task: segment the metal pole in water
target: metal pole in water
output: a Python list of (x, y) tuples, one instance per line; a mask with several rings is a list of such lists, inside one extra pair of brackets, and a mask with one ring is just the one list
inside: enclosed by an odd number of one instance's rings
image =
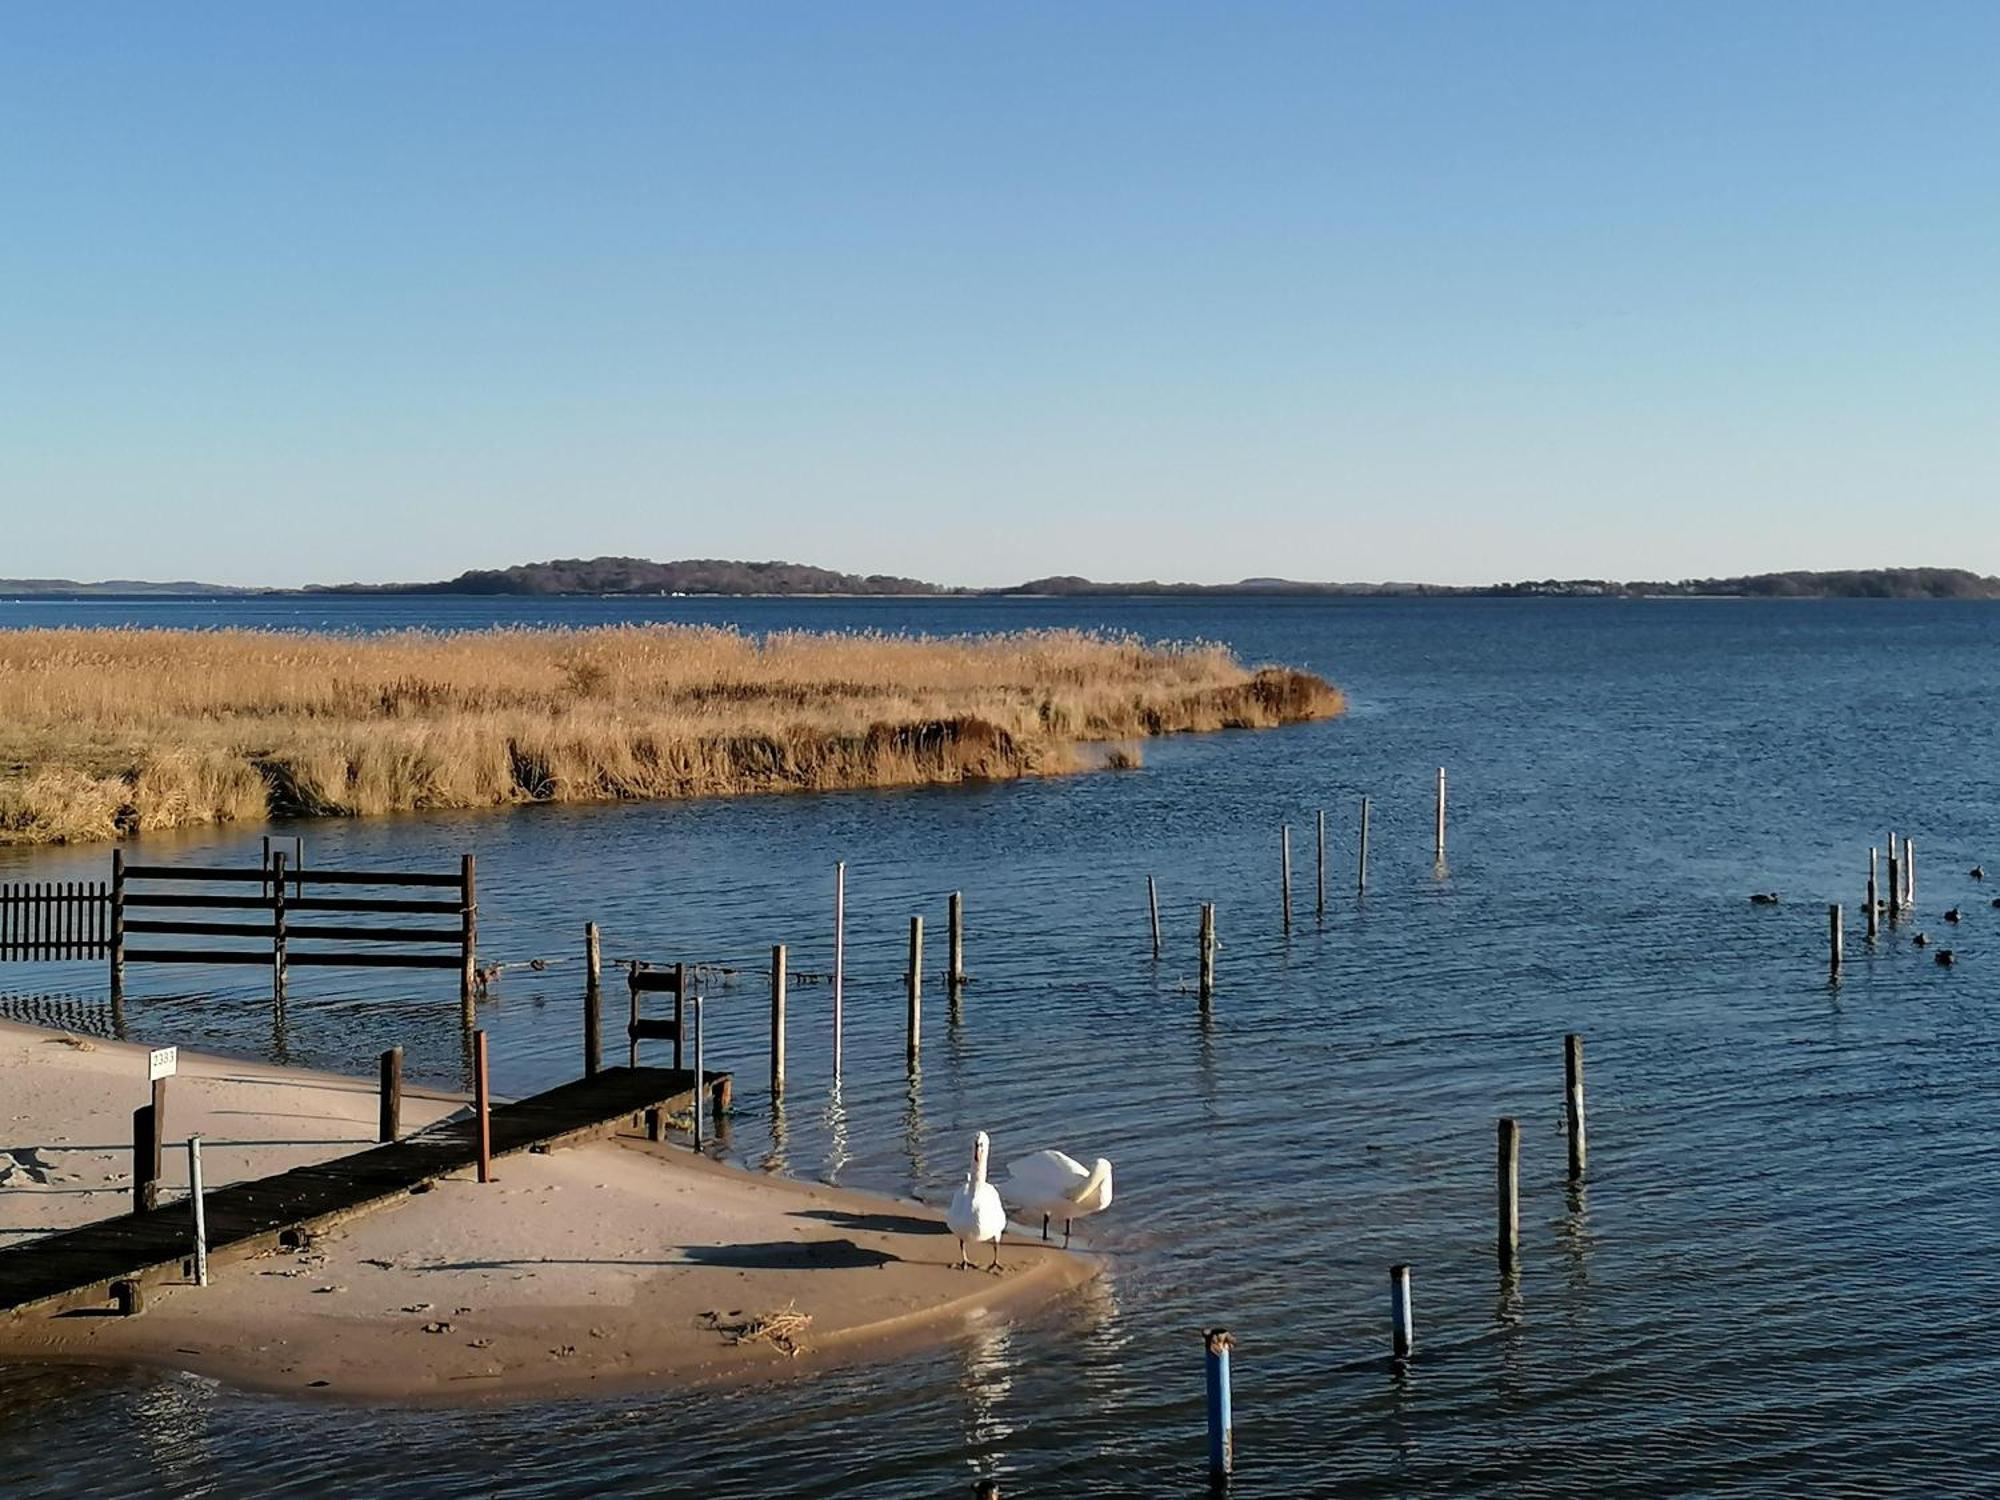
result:
[(844, 929), (845, 889), (845, 861), (839, 861), (836, 865), (834, 956), (832, 987), (833, 1021), (832, 1052), (833, 1077), (837, 1083), (841, 1078), (843, 1032)]
[(1411, 1267), (1407, 1264), (1397, 1264), (1390, 1267), (1392, 1331), (1392, 1351), (1395, 1358), (1401, 1361), (1411, 1356), (1414, 1342), (1411, 1285)]
[(1437, 771), (1435, 821), (1435, 860), (1440, 866), (1446, 862), (1446, 769), (1440, 766)]
[(917, 1067), (921, 1046), (921, 1007), (923, 936), (923, 920), (921, 916), (913, 916), (910, 920), (907, 985), (907, 1036), (906, 1061), (911, 1068)]
[(1316, 818), (1316, 892), (1315, 917), (1323, 917), (1325, 909), (1326, 836), (1325, 813), (1323, 809), (1318, 811)]
[(1843, 906), (1837, 902), (1828, 907), (1830, 952), (1829, 957), (1829, 973), (1831, 978), (1838, 979), (1841, 973), (1843, 958)]
[(1887, 906), (1892, 922), (1900, 916), (1902, 895), (1900, 846), (1896, 835), (1892, 832), (1888, 837), (1887, 854), (1888, 891)]
[(1162, 938), (1156, 878), (1149, 873), (1147, 880), (1153, 954), (1155, 961), (1161, 956)]
[(192, 1212), (193, 1250), (195, 1285), (206, 1287), (209, 1283), (205, 1223), (205, 1212), (201, 1157), (201, 1136), (193, 1133), (188, 1140), (190, 1186)]
[(1905, 892), (1904, 906), (1906, 910), (1914, 911), (1916, 883), (1915, 878), (1915, 869), (1916, 865), (1913, 839), (1906, 838), (1904, 842), (1904, 870)]
[(1579, 1034), (1572, 1033), (1565, 1036), (1565, 1063), (1566, 1129), (1568, 1149), (1568, 1173), (1572, 1181), (1581, 1180), (1587, 1170), (1587, 1156), (1583, 1040)]
[(1505, 1274), (1515, 1273), (1518, 1263), (1519, 1219), (1519, 1127), (1516, 1119), (1503, 1117), (1498, 1122), (1497, 1195), (1497, 1250), (1500, 1269)]
[(1234, 1337), (1225, 1329), (1212, 1329), (1205, 1332), (1209, 1467), (1210, 1479), (1227, 1479), (1233, 1468), (1233, 1424), (1230, 1363)]
[(1357, 875), (1357, 894), (1365, 893), (1367, 882), (1367, 871), (1369, 847), (1369, 835), (1371, 802), (1368, 797), (1361, 798)]
[(784, 1089), (786, 1064), (787, 952), (785, 945), (773, 945), (771, 952), (771, 1026), (770, 1049), (770, 1087), (774, 1099), (782, 1095)]
[(1289, 823), (1281, 823), (1281, 865), (1282, 869), (1281, 888), (1282, 916), (1284, 930), (1289, 932), (1291, 925), (1292, 895), (1291, 847)]
[(1878, 862), (1879, 850), (1871, 845), (1869, 852), (1869, 869), (1867, 885), (1866, 931), (1868, 939), (1872, 942), (1877, 938), (1879, 929), (1878, 892)]

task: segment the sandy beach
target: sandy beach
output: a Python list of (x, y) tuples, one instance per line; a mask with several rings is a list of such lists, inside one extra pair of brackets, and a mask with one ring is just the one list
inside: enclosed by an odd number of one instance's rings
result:
[[(563, 1150), (504, 1157), (485, 1186), (466, 1173), (318, 1236), (302, 1249), (218, 1266), (210, 1287), (154, 1286), (137, 1318), (87, 1312), (0, 1321), (0, 1358), (181, 1368), (252, 1388), (378, 1401), (485, 1401), (667, 1380), (700, 1381), (792, 1373), (890, 1351), (1029, 1310), (1090, 1278), (1090, 1259), (1010, 1235), (1000, 1274), (957, 1268), (957, 1245), (932, 1207), (748, 1173), (695, 1155), (682, 1146), (621, 1137)], [(145, 1048), (6, 1025), (0, 1028), (7, 1147), (0, 1161), (0, 1246), (128, 1210), (130, 1111), (146, 1099)], [(184, 1053), (169, 1092), (169, 1141), (201, 1131), (210, 1188), (372, 1145), (376, 1100), (374, 1083)], [(464, 1108), (460, 1096), (410, 1089), (404, 1099), (406, 1131)], [(184, 1192), (184, 1152), (168, 1151), (167, 1210)]]

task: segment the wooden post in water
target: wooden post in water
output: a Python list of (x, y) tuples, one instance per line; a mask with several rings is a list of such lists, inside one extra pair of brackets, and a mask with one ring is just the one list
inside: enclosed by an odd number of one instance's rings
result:
[(1156, 878), (1149, 873), (1147, 881), (1153, 955), (1156, 962), (1161, 955), (1162, 938)]
[(475, 857), (468, 852), (461, 857), (461, 937), (460, 996), (464, 1024), (469, 1027), (473, 1024), (477, 980), (476, 965), (477, 910)]
[(921, 916), (913, 916), (910, 920), (907, 983), (907, 1043), (906, 1054), (908, 1065), (914, 1069), (919, 1062), (921, 1043), (921, 1003), (923, 936), (923, 920)]
[(1410, 1357), (1414, 1343), (1411, 1280), (1411, 1267), (1407, 1264), (1395, 1264), (1390, 1269), (1392, 1332), (1392, 1351), (1395, 1359), (1404, 1360)]
[(771, 1017), (770, 1062), (771, 1093), (774, 1099), (782, 1096), (785, 1081), (787, 958), (786, 946), (781, 944), (771, 947)]
[(287, 919), (284, 874), (286, 857), (282, 851), (274, 851), (272, 857), (273, 885), (273, 964), (272, 979), (274, 1004), (282, 1005), (286, 997), (287, 979)]
[(1497, 1195), (1497, 1251), (1500, 1270), (1506, 1275), (1513, 1275), (1518, 1267), (1519, 1217), (1519, 1127), (1516, 1119), (1503, 1117), (1498, 1122)]
[(689, 971), (686, 963), (675, 963), (673, 1067), (679, 1071), (683, 1066), (686, 1005), (689, 995)]
[(949, 896), (948, 947), (948, 986), (955, 991), (965, 983), (964, 954), (964, 928), (962, 892), (954, 891)]
[(1879, 927), (1878, 862), (1879, 849), (1871, 845), (1869, 852), (1869, 868), (1867, 886), (1866, 931), (1868, 940), (1872, 943), (1877, 939)]
[(1437, 771), (1435, 809), (1435, 860), (1438, 865), (1444, 865), (1446, 858), (1446, 802), (1447, 782), (1445, 768), (1439, 767)]
[(189, 1136), (188, 1143), (190, 1193), (194, 1279), (196, 1286), (206, 1287), (209, 1283), (205, 1220), (205, 1201), (201, 1157), (201, 1136), (197, 1133)]
[(1322, 808), (1316, 815), (1316, 888), (1315, 911), (1316, 918), (1323, 918), (1325, 910), (1326, 863), (1326, 828), (1325, 813)]
[(843, 1029), (844, 927), (845, 889), (845, 861), (837, 861), (836, 866), (834, 953), (832, 988), (832, 1064), (834, 1082), (839, 1083), (842, 1069)]
[(598, 924), (589, 921), (586, 925), (586, 989), (584, 1015), (584, 1077), (596, 1076), (601, 1067), (601, 942)]
[(1233, 1470), (1233, 1422), (1230, 1363), (1234, 1337), (1225, 1329), (1212, 1329), (1205, 1332), (1205, 1376), (1207, 1408), (1209, 1475), (1212, 1481), (1226, 1481)]
[(1198, 994), (1204, 1006), (1213, 998), (1214, 985), (1216, 936), (1215, 904), (1211, 902), (1201, 905), (1199, 936), (1199, 967)]
[(694, 1090), (692, 1132), (694, 1150), (700, 1151), (705, 1143), (703, 1123), (707, 1092), (702, 1029), (702, 1002), (699, 996), (691, 997), (689, 1005), (692, 1023), (695, 1085)]
[(1565, 1036), (1565, 1120), (1568, 1150), (1568, 1176), (1574, 1182), (1583, 1179), (1587, 1168), (1587, 1148), (1583, 1040), (1579, 1034), (1572, 1033)]
[(1915, 912), (1915, 903), (1916, 881), (1915, 877), (1916, 865), (1913, 840), (1906, 837), (1904, 841), (1904, 877), (1905, 885), (1904, 906), (1906, 911)]
[(490, 1101), (487, 1033), (483, 1027), (474, 1031), (475, 1105), (477, 1119), (478, 1159), (477, 1180), (483, 1184), (493, 1181), (491, 1166)]
[(124, 991), (125, 881), (125, 863), (123, 850), (113, 850), (112, 855), (111, 891), (109, 900), (110, 935), (109, 982), (111, 1000), (115, 1006), (122, 1003)]
[(1892, 832), (1888, 838), (1887, 870), (1888, 886), (1887, 907), (1892, 923), (1898, 919), (1901, 913), (1902, 892), (1900, 846), (1896, 835)]
[(152, 1212), (157, 1207), (160, 1170), (160, 1142), (154, 1106), (149, 1104), (135, 1110), (133, 1116), (133, 1161), (134, 1213)]
[(378, 1142), (391, 1143), (399, 1139), (402, 1083), (403, 1048), (399, 1045), (383, 1051), (380, 1058), (380, 1079), (378, 1121)]
[(1289, 822), (1281, 823), (1281, 896), (1283, 929), (1289, 933), (1291, 926), (1292, 894), (1291, 842)]
[(1357, 875), (1357, 894), (1366, 893), (1367, 875), (1371, 803), (1368, 797), (1361, 798)]
[(1830, 978), (1837, 980), (1841, 974), (1843, 958), (1843, 906), (1837, 902), (1828, 907), (1829, 941), (1829, 970)]

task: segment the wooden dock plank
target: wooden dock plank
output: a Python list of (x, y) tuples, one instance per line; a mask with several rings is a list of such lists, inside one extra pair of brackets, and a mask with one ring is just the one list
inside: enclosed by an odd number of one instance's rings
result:
[[(412, 1189), (477, 1163), (477, 1121), (469, 1118), (442, 1123), (403, 1140), (207, 1192), (204, 1207), (211, 1265), (277, 1248), (279, 1234), (287, 1230), (317, 1231), (400, 1198)], [(185, 1203), (172, 1203), (148, 1213), (129, 1213), (0, 1250), (0, 1314), (49, 1313), (107, 1301), (112, 1281), (178, 1280), (191, 1250), (191, 1214)], [(497, 1157), (609, 1133), (623, 1120), (654, 1107), (673, 1108), (693, 1098), (694, 1073), (684, 1069), (616, 1067), (491, 1110), (492, 1153)], [(726, 1075), (709, 1073), (709, 1084)]]

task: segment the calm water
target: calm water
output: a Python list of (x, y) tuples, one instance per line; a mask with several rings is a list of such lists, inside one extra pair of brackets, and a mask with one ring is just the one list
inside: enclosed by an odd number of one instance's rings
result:
[[(1241, 1494), (1983, 1493), (2000, 1484), (1999, 912), (1964, 873), (1981, 857), (2000, 874), (2000, 607), (1911, 603), (658, 601), (630, 604), (382, 600), (356, 603), (0, 605), (0, 625), (126, 620), (345, 627), (685, 617), (777, 626), (953, 630), (1065, 623), (1209, 640), (1330, 674), (1354, 701), (1339, 723), (1149, 744), (1143, 771), (998, 787), (306, 825), (309, 862), (431, 865), (476, 849), (489, 955), (562, 959), (544, 973), (510, 972), (486, 1010), (501, 1088), (521, 1092), (571, 1076), (579, 1058), (580, 925), (601, 921), (609, 954), (756, 964), (781, 940), (803, 970), (829, 967), (833, 860), (849, 860), (851, 955), (845, 1090), (829, 1091), (827, 990), (795, 990), (791, 1093), (780, 1116), (760, 1085), (763, 994), (754, 979), (716, 992), (710, 1057), (741, 1072), (727, 1155), (804, 1176), (941, 1200), (977, 1127), (993, 1132), (999, 1160), (1047, 1144), (1116, 1161), (1119, 1202), (1085, 1236), (1109, 1261), (1103, 1280), (1045, 1317), (897, 1363), (762, 1387), (445, 1413), (354, 1410), (239, 1395), (193, 1379), (18, 1371), (0, 1375), (0, 1482), (10, 1495), (622, 1494), (956, 1496), (990, 1473), (1012, 1494), (1174, 1494), (1202, 1489), (1201, 1328), (1235, 1330)], [(301, 975), (282, 1031), (254, 981), (137, 970), (132, 1034), (357, 1071), (392, 1041), (429, 1077), (456, 1082), (464, 1065), (450, 984)], [(1871, 954), (1858, 939), (1866, 848), (1893, 828), (1919, 840), (1919, 924), (1964, 901), (1949, 971), (1898, 936)], [(899, 976), (908, 915), (940, 931), (951, 889), (966, 891), (972, 985), (957, 1016), (930, 994), (922, 1077), (904, 1077)], [(1493, 1124), (1503, 1113), (1522, 1119), (1522, 1273), (1503, 1286), (1492, 1255)], [(1561, 1036), (1588, 1037), (1593, 1176), (1575, 1196), (1562, 1184)], [(1414, 1263), (1419, 1355), (1404, 1375), (1389, 1368), (1386, 1267)], [(46, 1006), (98, 1004), (96, 968), (8, 968), (5, 986)], [(1219, 997), (1204, 1021), (1192, 996), (1197, 901), (1220, 902)], [(95, 877), (105, 853), (0, 854), (0, 873)], [(1453, 776), (1452, 867), (1432, 870), (1429, 789), (1438, 764)], [(1838, 990), (1824, 981), (1824, 901), (1849, 902), (1850, 966)], [(1299, 914), (1288, 940), (1278, 920), (1278, 824), (1293, 821)], [(1326, 916), (1314, 920), (1311, 820), (1324, 807), (1334, 834)], [(1371, 890), (1352, 891), (1356, 799), (1375, 798)], [(1145, 931), (1145, 874), (1161, 877), (1169, 950), (1155, 965)], [(240, 854), (254, 837), (152, 840), (170, 857)]]

